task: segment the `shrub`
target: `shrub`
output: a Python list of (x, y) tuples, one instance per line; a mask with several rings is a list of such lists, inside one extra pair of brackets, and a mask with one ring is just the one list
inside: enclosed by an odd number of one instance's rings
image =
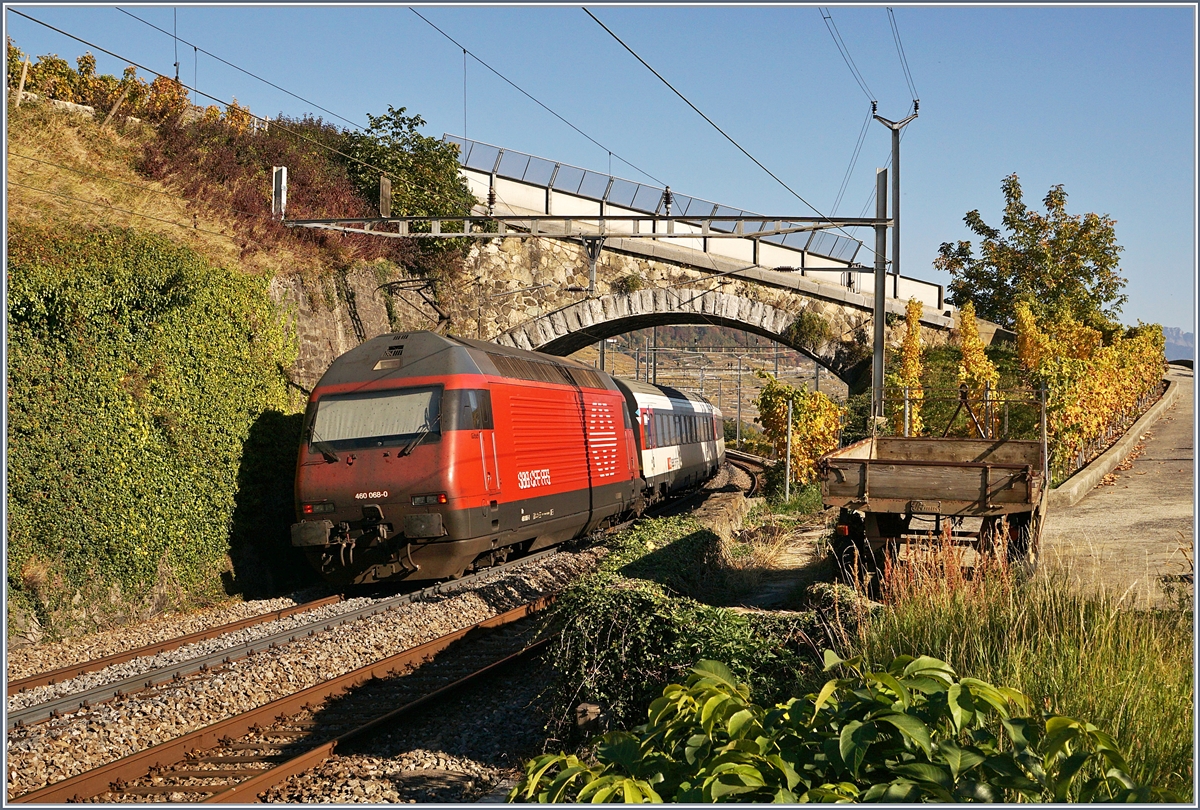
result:
[(212, 589), (225, 562), (244, 443), (252, 424), (265, 410), (291, 410), (283, 372), (295, 359), (294, 339), (268, 297), (267, 280), (211, 266), (184, 246), (133, 231), (74, 227), (54, 230), (10, 222), (8, 266), (8, 537), (9, 587), (19, 593), (26, 585), (13, 574), (32, 558), (50, 560), (62, 585), (89, 591), (115, 584), (129, 594), (147, 590), (165, 564), (187, 587)]
[(1148, 801), (1174, 798), (1165, 792), (1133, 783), (1124, 759), (1111, 737), (1091, 724), (1056, 715), (1018, 716), (1013, 709), (1029, 714), (1031, 701), (1019, 691), (956, 675), (945, 662), (925, 656), (896, 658), (882, 671), (867, 670), (857, 658), (846, 662), (826, 651), (826, 670), (841, 667), (849, 676), (827, 681), (820, 692), (765, 708), (750, 701), (751, 690), (720, 662), (702, 659), (684, 685), (670, 684), (648, 710), (648, 722), (631, 733), (611, 732), (599, 742), (595, 767), (567, 754), (551, 754), (532, 759), (510, 797), (543, 802), (670, 801), (680, 802), (977, 801)]
[(837, 447), (842, 418), (846, 412), (821, 392), (798, 389), (778, 380), (768, 372), (755, 372), (765, 383), (755, 401), (764, 430), (774, 446), (775, 458), (780, 462), (784, 461), (788, 448), (788, 403), (792, 402), (791, 449), (791, 473), (793, 482), (805, 484), (815, 479), (816, 473), (816, 462), (821, 456)]
[(744, 614), (700, 603), (689, 596), (708, 587), (714, 574), (696, 560), (712, 560), (718, 538), (687, 517), (644, 521), (610, 541), (612, 550), (595, 573), (578, 581), (560, 596), (555, 609), (556, 625), (562, 629), (549, 654), (557, 675), (554, 700), (559, 715), (551, 721), (555, 733), (569, 735), (569, 713), (581, 700), (601, 704), (611, 724), (632, 724), (666, 683), (684, 676), (697, 657), (719, 657), (764, 695), (781, 696), (791, 691), (810, 669), (804, 649), (815, 622), (812, 614)]

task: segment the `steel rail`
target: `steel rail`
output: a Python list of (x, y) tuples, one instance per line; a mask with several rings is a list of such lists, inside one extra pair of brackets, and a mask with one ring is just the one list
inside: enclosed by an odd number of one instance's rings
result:
[(153, 655), (264, 623), (281, 619), (303, 612), (338, 603), (344, 600), (343, 595), (335, 595), (294, 606), (249, 617), (222, 625), (166, 640), (123, 652), (113, 654), (8, 682), (6, 693), (10, 696), (20, 691), (44, 685), (49, 685), (141, 657)]
[[(537, 652), (547, 643), (549, 639), (541, 639), (524, 648), (397, 708), (308, 751), (205, 799), (203, 803), (247, 803), (256, 801), (260, 793), (316, 766), (336, 754), (339, 746), (370, 733), (508, 664)], [(186, 786), (179, 791), (186, 792)]]
[(552, 601), (552, 597), (541, 597), (534, 601), (287, 696), (128, 756), (28, 793), (8, 799), (13, 803), (58, 803), (84, 800), (111, 791), (120, 780), (141, 778), (155, 768), (165, 768), (186, 759), (190, 752), (216, 747), (225, 739), (236, 739), (260, 726), (323, 703), (377, 678), (386, 678), (437, 654), (475, 629), (500, 627), (540, 611)]
[(39, 722), (116, 698), (217, 667), (290, 642), (417, 601), (437, 595), (452, 593), (469, 587), (477, 580), (504, 570), (530, 563), (556, 553), (559, 549), (551, 548), (522, 558), (484, 569), (479, 572), (455, 581), (438, 583), (422, 590), (385, 599), (322, 621), (278, 632), (265, 637), (72, 694), (8, 713), (6, 726), (10, 729), (22, 725)]

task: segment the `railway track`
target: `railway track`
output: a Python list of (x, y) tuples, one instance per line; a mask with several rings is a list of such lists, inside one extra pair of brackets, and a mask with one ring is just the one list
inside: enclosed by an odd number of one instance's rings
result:
[[(276, 648), (304, 637), (323, 632), (418, 601), (471, 588), (479, 580), (513, 568), (531, 563), (556, 553), (558, 549), (548, 549), (448, 582), (442, 582), (420, 590), (382, 599), (312, 623), (305, 623), (203, 654), (10, 711), (7, 717), (7, 729), (40, 722), (162, 684), (219, 668), (234, 661)], [(144, 653), (135, 650), (59, 670), (95, 671), (118, 663), (106, 659), (117, 658), (127, 662)], [(180, 647), (200, 640), (187, 636), (143, 648), (151, 654)], [(225, 632), (235, 631), (263, 622), (238, 622), (225, 626)], [(204, 632), (210, 638), (220, 636), (221, 627)], [(264, 622), (281, 618), (267, 613)], [(297, 606), (289, 615), (299, 614), (304, 606)], [(325, 603), (334, 604), (342, 599), (331, 598)], [(308, 602), (307, 609), (316, 609), (317, 605)], [(47, 673), (37, 678), (47, 678), (56, 673)]]
[(158, 800), (219, 803), (253, 802), (264, 791), (314, 767), (348, 745), (387, 727), (468, 683), (477, 682), (507, 664), (536, 652), (545, 641), (533, 638), (537, 628), (530, 617), (542, 610), (551, 599), (542, 598), (246, 712), (59, 782), (9, 800), (14, 803), (52, 803), (93, 800), (106, 802)]
[(342, 595), (337, 594), (279, 610), (268, 612), (141, 647), (14, 680), (7, 683), (7, 695), (13, 695), (23, 691), (45, 685), (51, 685), (139, 658), (151, 656), (269, 622), (274, 621), (341, 602), (346, 598)]
[(745, 493), (745, 497), (757, 497), (762, 490), (763, 484), (763, 474), (772, 461), (763, 457), (735, 450), (726, 449), (726, 461), (731, 465), (745, 472), (751, 478), (751, 486)]
[[(163, 742), (150, 741), (144, 751), (29, 792), (12, 801), (40, 803), (101, 797), (101, 801), (129, 800), (160, 801), (184, 794), (187, 787), (200, 788), (185, 795), (188, 801), (214, 801), (231, 789), (229, 801), (248, 801), (274, 782), (266, 773), (285, 774), (274, 769), (302, 755), (287, 768), (304, 770), (384, 722), (360, 710), (357, 731), (352, 718), (335, 726), (326, 707), (337, 694), (368, 692), (372, 688), (363, 685), (371, 679), (393, 681), (392, 673), (412, 670), (416, 663), (435, 654), (439, 643), (450, 644), (473, 630), (474, 626), (268, 703), (252, 711)], [(196, 682), (190, 675), (212, 672), (219, 692), (224, 665), (319, 633), (429, 597), (468, 589), (480, 579), (546, 557), (559, 549), (552, 549), (461, 578), (345, 611), (337, 616), (275, 632), (262, 633), (261, 638), (182, 661), (9, 713), (9, 729), (22, 724), (32, 727), (53, 716), (68, 714), (120, 697), (130, 698), (143, 690), (170, 681)], [(321, 607), (329, 608), (344, 600), (334, 597), (266, 614), (14, 682), (12, 692), (36, 680), (45, 686), (141, 656), (151, 655), (282, 618), (291, 618)], [(435, 697), (431, 694), (380, 698), (383, 704), (412, 712)], [(687, 505), (700, 493), (690, 493), (647, 511), (649, 517)], [(464, 670), (441, 686), (480, 676)], [(118, 795), (108, 795), (113, 785), (130, 789)], [(497, 664), (519, 650), (511, 650), (491, 663)], [(632, 524), (631, 520), (608, 530), (616, 532)], [(146, 692), (151, 697), (168, 686)]]
[[(421, 590), (379, 600), (334, 616), (296, 625), (241, 643), (236, 643), (89, 687), (63, 694), (9, 711), (6, 724), (8, 729), (41, 722), (163, 684), (217, 669), (234, 661), (322, 632), (417, 601), (469, 588), (479, 580), (509, 569), (533, 562), (555, 553), (557, 549), (550, 549), (476, 572), (457, 580), (438, 583)], [(9, 697), (39, 687), (64, 683), (80, 676), (214, 639), (254, 627), (346, 602), (345, 595), (334, 595), (291, 607), (258, 615), (160, 642), (15, 680), (6, 685)], [(700, 493), (692, 491), (647, 510), (646, 517), (657, 517), (685, 510)], [(759, 477), (753, 469), (753, 462), (739, 460), (732, 463), (750, 474), (753, 485), (747, 495), (752, 496), (757, 488)], [(611, 533), (628, 528), (636, 521), (629, 520), (607, 529)], [(751, 460), (758, 457), (740, 454)]]

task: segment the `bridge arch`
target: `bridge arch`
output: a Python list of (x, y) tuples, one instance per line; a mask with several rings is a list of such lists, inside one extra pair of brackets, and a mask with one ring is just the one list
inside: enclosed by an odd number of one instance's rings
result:
[(588, 298), (536, 317), (507, 330), (492, 340), (498, 344), (560, 356), (565, 356), (600, 341), (632, 330), (661, 325), (697, 324), (730, 327), (770, 339), (806, 355), (829, 370), (856, 391), (868, 375), (871, 355), (869, 315), (859, 314), (840, 312), (840, 323), (833, 323), (816, 301), (799, 299), (795, 309), (781, 307), (735, 294), (712, 290), (681, 288), (656, 288), (627, 293), (614, 293)]

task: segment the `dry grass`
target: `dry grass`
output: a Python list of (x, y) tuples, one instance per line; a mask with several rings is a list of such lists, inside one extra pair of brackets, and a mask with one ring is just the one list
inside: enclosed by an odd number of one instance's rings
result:
[(240, 235), (233, 221), (220, 212), (182, 199), (178, 191), (163, 183), (144, 179), (134, 168), (148, 139), (154, 137), (154, 131), (146, 124), (120, 124), (102, 128), (99, 121), (85, 115), (28, 102), (10, 111), (7, 153), (9, 161), (8, 212), (9, 220), (66, 225), (84, 223), (152, 232), (183, 243), (219, 266), (236, 267), (250, 274), (282, 275), (318, 271), (321, 259), (315, 246), (300, 244), (259, 252)]

